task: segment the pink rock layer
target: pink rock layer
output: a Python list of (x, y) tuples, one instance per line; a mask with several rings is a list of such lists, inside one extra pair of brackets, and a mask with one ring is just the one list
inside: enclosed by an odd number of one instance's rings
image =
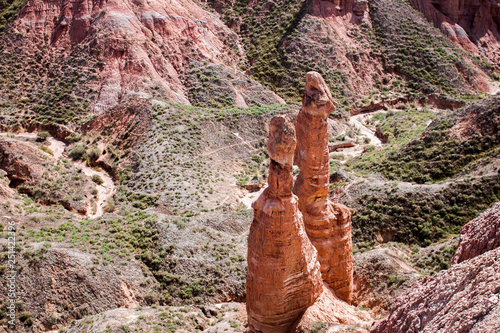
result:
[(476, 218), (465, 225), (462, 229), (458, 246), (454, 255), (451, 261), (451, 265), (456, 264), (475, 257), (500, 246), (500, 203), (496, 203), (493, 207), (489, 209)]
[(395, 300), (391, 313), (387, 318), (376, 323), (370, 331), (372, 333), (403, 333), (466, 332), (473, 333), (500, 332), (500, 247), (456, 265), (431, 277), (426, 277), (413, 285), (408, 292)]
[(302, 107), (295, 121), (295, 126), (297, 133), (297, 146), (294, 161), (301, 171), (296, 180), (294, 192), (299, 197), (299, 208), (303, 215), (306, 232), (318, 252), (318, 256), (321, 266), (321, 273), (324, 281), (334, 290), (338, 297), (350, 303), (352, 299), (353, 277), (353, 264), (351, 222), (352, 210), (343, 205), (333, 203), (328, 200), (329, 184), (329, 164), (328, 131), (327, 119), (330, 113), (335, 110), (335, 103), (328, 87), (319, 73), (315, 72), (308, 72), (306, 78), (306, 84)]
[(278, 333), (290, 332), (293, 325), (322, 292), (323, 288), (316, 251), (309, 240), (303, 226), (302, 215), (298, 208), (298, 199), (292, 192), (293, 183), (292, 162), (295, 145), (295, 131), (291, 122), (286, 117), (276, 117), (271, 120), (268, 149), (271, 160), (268, 182), (269, 186), (253, 204), (254, 216), (248, 239), (248, 270), (246, 286), (246, 303), (249, 326), (252, 332)]

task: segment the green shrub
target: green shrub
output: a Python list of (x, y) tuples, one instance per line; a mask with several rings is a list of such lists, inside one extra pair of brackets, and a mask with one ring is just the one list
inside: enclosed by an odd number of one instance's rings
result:
[(101, 155), (101, 151), (97, 148), (92, 148), (88, 154), (88, 158), (92, 161), (96, 161), (100, 156)]
[(71, 149), (70, 154), (69, 152), (70, 157), (74, 159), (75, 160), (84, 160), (87, 154), (85, 147), (82, 145), (77, 145)]
[(49, 132), (43, 131), (41, 133), (40, 131), (37, 135), (36, 141), (41, 142), (46, 140), (47, 138), (51, 136)]
[(19, 319), (21, 322), (25, 322), (30, 316), (28, 313), (24, 312), (20, 315)]
[(95, 174), (92, 177), (92, 181), (97, 184), (100, 185), (101, 185), (105, 182), (103, 180), (99, 175)]
[(110, 213), (114, 211), (115, 207), (115, 203), (113, 198), (108, 198), (108, 200), (104, 208), (104, 211)]

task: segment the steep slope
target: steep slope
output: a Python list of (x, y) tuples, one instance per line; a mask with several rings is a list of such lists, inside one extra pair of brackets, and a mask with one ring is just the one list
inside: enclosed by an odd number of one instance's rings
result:
[(451, 261), (452, 264), (456, 264), (475, 257), (500, 246), (500, 203), (496, 203), (492, 208), (486, 211), (476, 218), (465, 225), (462, 229), (460, 236), (460, 240), (455, 253)]
[(472, 62), (469, 56), (421, 17), (420, 13), (404, 1), (394, 0), (375, 1), (368, 3), (364, 1), (327, 1), (309, 0), (256, 2), (240, 1), (220, 1), (210, 0), (211, 6), (221, 14), (224, 22), (241, 36), (247, 51), (247, 71), (290, 101), (301, 97), (302, 73), (312, 70), (320, 72), (331, 87), (332, 93), (339, 101), (340, 108), (336, 115), (340, 116), (363, 98), (378, 98), (393, 99), (402, 95), (413, 99), (423, 93), (434, 92), (457, 96), (467, 95), (477, 89), (486, 91), (490, 89), (487, 75)]
[(499, 316), (500, 312), (499, 302), (500, 282), (500, 249), (496, 249), (470, 260), (453, 266), (450, 270), (444, 271), (432, 277), (426, 277), (417, 283), (404, 295), (396, 299), (389, 317), (379, 322), (371, 329), (370, 333), (411, 332), (435, 332), (439, 331), (454, 332), (497, 332), (500, 328)]
[(424, 14), (426, 18), (442, 31), (450, 40), (459, 45), (465, 50), (474, 54), (480, 55), (491, 62), (483, 65), (498, 67), (500, 56), (500, 5), (497, 1), (491, 0), (469, 1), (458, 1), (440, 0), (436, 1), (422, 0), (410, 0), (410, 3)]
[[(31, 121), (64, 123), (81, 122), (91, 113), (100, 113), (131, 97), (163, 99), (180, 104), (194, 104), (216, 106), (266, 104), (278, 103), (282, 100), (236, 69), (243, 53), (236, 34), (230, 30), (214, 15), (206, 12), (191, 0), (153, 2), (135, 1), (85, 2), (29, 0), (16, 17), (7, 27), (0, 43), (0, 69), (3, 77), (0, 87), (1, 109), (4, 124), (11, 126), (24, 126)], [(203, 97), (204, 90), (211, 90), (211, 95)]]

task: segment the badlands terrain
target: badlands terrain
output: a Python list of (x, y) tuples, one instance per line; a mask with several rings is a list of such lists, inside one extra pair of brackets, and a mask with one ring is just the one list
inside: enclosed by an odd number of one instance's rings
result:
[[(500, 4), (494, 0), (327, 0), (110, 0), (106, 1), (30, 0), (4, 0), (0, 2), (0, 218), (2, 253), (0, 259), (0, 332), (257, 332), (275, 332), (271, 317), (279, 314), (282, 331), (298, 332), (500, 332), (500, 154)], [(281, 313), (258, 298), (276, 291), (275, 302), (286, 290), (298, 291)], [(275, 226), (271, 212), (279, 212), (291, 228), (262, 230), (251, 225)], [(298, 115), (316, 108), (327, 115), (321, 121)], [(259, 248), (258, 243), (271, 233), (282, 242)], [(290, 273), (307, 272), (308, 279), (286, 279), (278, 267)], [(322, 78), (308, 84), (305, 75), (313, 70)], [(292, 150), (304, 152), (303, 157), (290, 160)], [(282, 212), (276, 202), (287, 202)]]

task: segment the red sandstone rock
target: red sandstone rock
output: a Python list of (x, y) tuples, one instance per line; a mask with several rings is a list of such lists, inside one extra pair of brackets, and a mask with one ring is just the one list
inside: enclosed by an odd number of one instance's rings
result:
[(352, 298), (353, 266), (351, 224), (352, 210), (343, 205), (331, 203), (328, 199), (329, 185), (329, 158), (327, 117), (335, 108), (335, 103), (327, 86), (320, 74), (316, 72), (308, 72), (306, 78), (306, 87), (302, 107), (295, 121), (295, 125), (297, 133), (297, 146), (294, 163), (298, 165), (301, 171), (297, 178), (294, 191), (299, 198), (299, 207), (304, 217), (304, 222), (307, 234), (312, 243), (318, 251), (318, 258), (321, 264), (321, 271), (323, 279), (336, 293), (340, 298), (350, 303)]
[(500, 246), (500, 203), (496, 203), (492, 208), (486, 211), (476, 218), (465, 225), (462, 229), (458, 246), (454, 255), (451, 261), (451, 265), (456, 264), (475, 257)]
[(323, 289), (323, 293), (319, 296), (314, 304), (306, 310), (295, 328), (294, 332), (314, 332), (313, 328), (315, 324), (319, 323), (351, 325), (351, 327), (341, 330), (327, 331), (330, 332), (355, 332), (354, 328), (362, 329), (362, 332), (367, 332), (373, 320), (368, 312), (360, 311), (337, 297), (331, 289), (325, 284)]
[(486, 55), (492, 63), (497, 64), (500, 60), (500, 3), (495, 0), (464, 0), (460, 1), (456, 0), (411, 0), (412, 5), (423, 13), (427, 19), (437, 27), (455, 43), (461, 46), (466, 50), (473, 53)]
[(442, 272), (432, 277), (426, 277), (415, 284), (411, 288), (406, 294), (395, 300), (390, 316), (379, 322), (372, 328), (371, 333), (414, 332), (426, 332), (430, 333), (439, 332), (500, 332), (500, 247), (474, 258), (455, 265), (450, 269)]
[[(240, 75), (235, 69), (245, 55), (236, 34), (232, 31), (216, 16), (202, 9), (195, 1), (189, 0), (168, 1), (120, 0), (99, 1), (47, 0), (28, 0), (26, 5), (9, 27), (5, 37), (0, 43), (5, 46), (4, 52), (22, 52), (22, 56), (30, 57), (35, 49), (44, 53), (46, 63), (53, 63), (68, 57), (75, 58), (77, 46), (90, 45), (90, 54), (81, 54), (82, 57), (97, 58), (101, 64), (98, 83), (90, 88), (97, 92), (95, 102), (91, 101), (94, 111), (99, 112), (109, 109), (132, 96), (144, 98), (159, 96), (177, 104), (190, 104), (186, 83), (188, 72), (204, 63), (217, 66), (234, 76)], [(246, 101), (250, 100), (250, 88), (256, 88), (269, 103), (279, 103), (283, 100), (253, 81), (246, 85), (235, 85), (232, 92), (236, 106), (247, 106)], [(47, 79), (40, 77), (40, 85)], [(17, 39), (11, 36), (23, 36)]]
[(247, 294), (246, 302), (249, 327), (254, 332), (289, 332), (294, 323), (322, 292), (323, 288), (316, 251), (307, 237), (303, 224), (302, 215), (298, 208), (298, 199), (292, 192), (293, 183), (292, 162), (296, 143), (294, 127), (287, 117), (276, 117), (271, 120), (267, 145), (271, 162), (269, 169), (268, 187), (253, 204), (254, 218), (248, 239), (248, 270), (246, 286)]

